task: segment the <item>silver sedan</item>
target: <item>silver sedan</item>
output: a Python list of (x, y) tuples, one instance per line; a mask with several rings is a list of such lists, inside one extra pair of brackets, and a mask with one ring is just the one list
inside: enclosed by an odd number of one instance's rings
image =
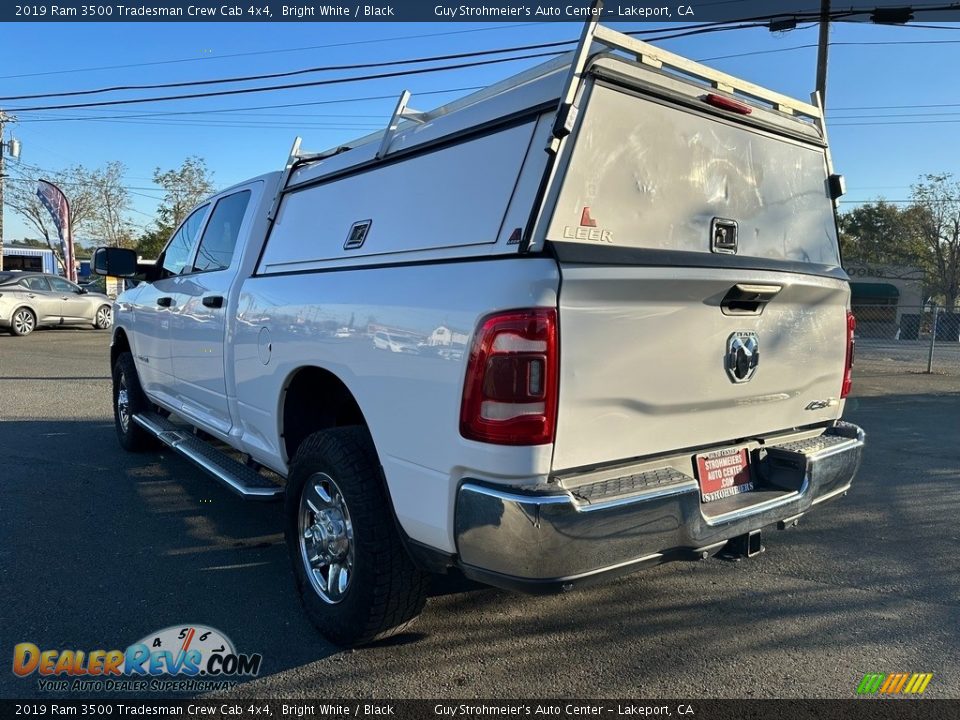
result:
[(89, 325), (101, 330), (112, 326), (112, 300), (104, 294), (89, 292), (75, 284), (55, 275), (32, 272), (0, 272), (0, 328), (8, 329), (12, 334), (20, 336), (29, 334), (38, 327), (65, 325)]

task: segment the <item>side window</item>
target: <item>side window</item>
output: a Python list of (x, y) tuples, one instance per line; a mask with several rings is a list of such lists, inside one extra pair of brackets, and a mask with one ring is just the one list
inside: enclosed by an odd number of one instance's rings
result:
[(41, 276), (34, 276), (23, 279), (20, 284), (24, 287), (36, 291), (49, 291), (50, 289), (46, 279)]
[(70, 282), (56, 277), (52, 277), (48, 279), (54, 292), (63, 293), (76, 293), (79, 287)]
[(189, 264), (197, 235), (204, 219), (208, 206), (204, 205), (193, 212), (183, 223), (171, 239), (166, 248), (163, 255), (163, 269), (167, 275), (178, 275), (191, 270)]
[(231, 262), (241, 226), (251, 195), (250, 191), (242, 191), (220, 199), (216, 204), (202, 236), (193, 269), (195, 271), (214, 271), (228, 268)]

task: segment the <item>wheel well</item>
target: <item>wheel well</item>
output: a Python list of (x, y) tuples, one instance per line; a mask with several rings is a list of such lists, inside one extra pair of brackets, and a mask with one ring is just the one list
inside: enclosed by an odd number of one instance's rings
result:
[(110, 355), (110, 368), (112, 372), (118, 358), (121, 353), (130, 351), (130, 345), (126, 334), (122, 329), (118, 329), (115, 333), (111, 346)]
[(292, 375), (285, 388), (283, 401), (281, 434), (288, 459), (292, 459), (303, 440), (314, 432), (333, 427), (352, 425), (366, 425), (366, 421), (353, 395), (342, 381), (334, 374), (321, 368), (307, 367), (298, 370)]

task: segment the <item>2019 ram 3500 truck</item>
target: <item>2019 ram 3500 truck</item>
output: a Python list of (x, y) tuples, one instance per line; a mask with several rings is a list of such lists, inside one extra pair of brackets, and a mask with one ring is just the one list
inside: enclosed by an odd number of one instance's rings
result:
[(865, 435), (840, 419), (850, 382), (855, 327), (838, 247), (834, 205), (843, 185), (831, 169), (821, 108), (738, 80), (590, 22), (575, 52), (429, 113), (410, 110), (405, 92), (386, 131), (322, 154), (292, 153), (285, 169), (234, 186), (203, 202), (179, 227), (153, 267), (138, 267), (130, 251), (101, 248), (94, 257), (97, 272), (146, 280), (117, 298), (111, 357), (117, 434), (124, 448), (139, 451), (162, 441), (246, 497), (286, 497), (286, 535), (297, 585), (307, 612), (323, 633), (340, 644), (364, 643), (396, 631), (422, 611), (429, 573), (457, 569), (471, 578), (506, 588), (551, 591), (670, 560), (708, 557), (726, 546), (747, 555), (757, 552), (761, 528), (790, 525), (822, 502), (847, 492), (860, 461)]

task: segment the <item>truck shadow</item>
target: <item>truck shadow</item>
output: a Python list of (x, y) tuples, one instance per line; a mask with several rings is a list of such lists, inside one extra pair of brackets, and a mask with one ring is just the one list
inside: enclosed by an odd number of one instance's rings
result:
[[(804, 518), (798, 530), (766, 536), (767, 552), (750, 562), (673, 564), (568, 594), (528, 598), (482, 587), (456, 576), (435, 578), (433, 597), (412, 632), (366, 648), (346, 652), (326, 642), (305, 619), (296, 597), (282, 534), (282, 504), (242, 501), (175, 454), (124, 454), (117, 445), (111, 421), (2, 421), (1, 504), (8, 518), (0, 527), (0, 573), (21, 602), (2, 604), (0, 618), (11, 640), (52, 648), (121, 649), (149, 633), (171, 625), (200, 622), (230, 636), (239, 652), (263, 654), (262, 674), (228, 693), (248, 697), (287, 697), (322, 691), (325, 696), (424, 697), (676, 696), (678, 688), (739, 696), (836, 695), (857, 674), (882, 663), (953, 675), (941, 682), (943, 691), (960, 695), (955, 663), (955, 629), (960, 623), (960, 574), (955, 553), (960, 453), (953, 434), (960, 425), (960, 393), (874, 396), (851, 402), (848, 417), (869, 429), (868, 452), (851, 495)], [(10, 697), (36, 694), (36, 683), (8, 675), (0, 679), (0, 691)], [(774, 686), (760, 681), (772, 665), (781, 669)], [(817, 686), (810, 682), (811, 667), (824, 667), (825, 679)], [(783, 670), (796, 657), (796, 672)]]

